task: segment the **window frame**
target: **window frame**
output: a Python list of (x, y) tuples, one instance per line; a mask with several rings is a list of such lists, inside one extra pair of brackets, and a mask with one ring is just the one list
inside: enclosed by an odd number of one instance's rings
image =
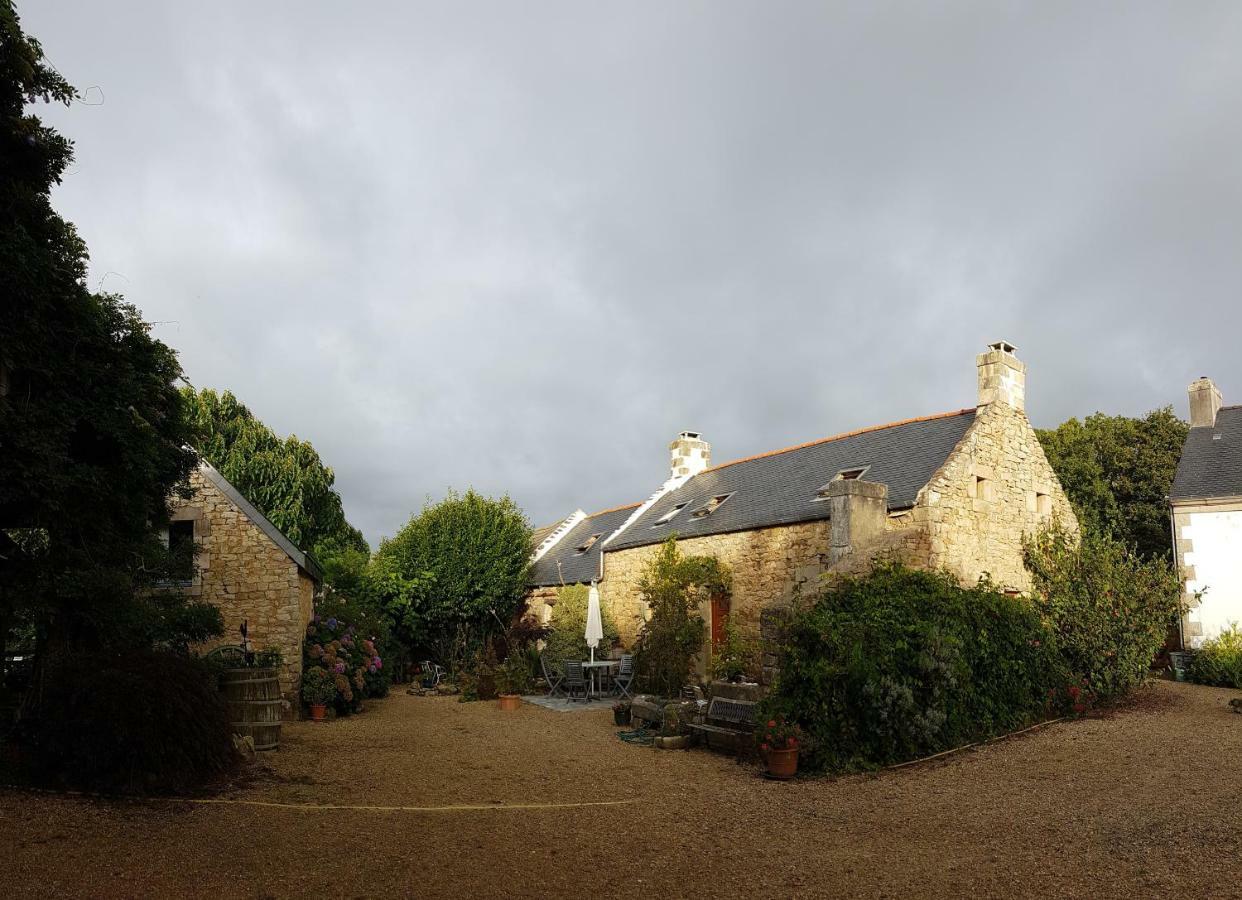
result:
[[(737, 490), (717, 495), (713, 495), (699, 507), (691, 513), (691, 517), (695, 519), (703, 519), (715, 513), (737, 493)], [(708, 508), (714, 501), (715, 505)]]
[(662, 527), (668, 524), (675, 518), (689, 505), (689, 501), (674, 505), (672, 509), (663, 515), (652, 524), (652, 528)]

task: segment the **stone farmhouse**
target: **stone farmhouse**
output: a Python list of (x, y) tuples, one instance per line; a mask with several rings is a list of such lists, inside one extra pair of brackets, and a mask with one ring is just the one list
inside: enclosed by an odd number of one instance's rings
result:
[(698, 432), (683, 431), (669, 446), (672, 466), (665, 482), (645, 501), (588, 515), (580, 510), (538, 533), (527, 610), (547, 621), (560, 585), (595, 580), (626, 644), (634, 640), (648, 613), (637, 588), (644, 567), (671, 534), (685, 553), (713, 555), (732, 567), (732, 595), (704, 603), (705, 651), (722, 638), (724, 621), (731, 617), (751, 636), (766, 632), (767, 612), (787, 608), (797, 593), (813, 591), (825, 573), (860, 573), (881, 555), (918, 567), (946, 569), (970, 585), (986, 574), (1010, 591), (1023, 592), (1031, 586), (1022, 559), (1022, 537), (1056, 518), (1075, 531), (1078, 526), (1072, 508), (1044, 454), (1024, 409), (1026, 368), (1007, 342), (996, 342), (976, 358), (979, 402), (974, 407), (866, 428), (712, 466), (710, 446)]
[(1184, 609), (1179, 637), (1182, 647), (1196, 647), (1234, 623), (1242, 623), (1242, 493), (1242, 406), (1222, 406), (1222, 394), (1210, 379), (1203, 377), (1189, 385), (1190, 429), (1182, 451), (1170, 495), (1175, 558), (1184, 587)]
[(193, 572), (182, 588), (192, 596), (210, 602), (221, 610), (226, 630), (221, 640), (201, 647), (205, 651), (219, 644), (238, 644), (240, 624), (247, 623), (249, 641), (256, 651), (275, 646), (284, 657), (279, 680), (289, 715), (297, 713), (302, 663), (302, 642), (313, 611), (314, 600), (323, 576), (315, 560), (297, 547), (212, 466), (203, 460), (190, 479), (194, 494), (188, 499), (174, 498), (170, 505), (169, 545), (191, 540), (196, 545)]

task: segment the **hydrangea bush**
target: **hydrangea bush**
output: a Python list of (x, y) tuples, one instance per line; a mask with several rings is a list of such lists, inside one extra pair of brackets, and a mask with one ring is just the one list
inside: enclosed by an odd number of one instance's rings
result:
[(365, 698), (382, 697), (388, 693), (389, 678), (384, 666), (379, 636), (361, 631), (354, 625), (334, 616), (315, 615), (307, 626), (303, 664), (304, 673), (316, 668), (325, 670), (335, 684), (336, 696), (333, 704), (339, 713), (354, 712)]

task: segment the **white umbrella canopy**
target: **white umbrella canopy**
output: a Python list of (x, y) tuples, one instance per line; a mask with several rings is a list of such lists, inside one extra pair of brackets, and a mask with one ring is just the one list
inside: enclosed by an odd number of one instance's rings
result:
[(603, 637), (602, 618), (601, 614), (599, 593), (596, 584), (592, 582), (588, 597), (588, 604), (585, 634), (585, 639), (591, 651), (591, 662), (594, 662), (594, 653)]

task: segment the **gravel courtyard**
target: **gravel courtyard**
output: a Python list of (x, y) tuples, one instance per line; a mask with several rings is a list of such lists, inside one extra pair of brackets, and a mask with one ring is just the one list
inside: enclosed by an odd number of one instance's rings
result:
[(1226, 705), (1235, 692), (1162, 682), (1152, 685), (1130, 708), (1099, 718), (1063, 723), (931, 763), (872, 776), (773, 784), (726, 757), (701, 752), (659, 751), (620, 743), (607, 710), (562, 714), (527, 705), (505, 714), (493, 705), (395, 694), (360, 716), (327, 725), (290, 724), (280, 752), (266, 755), (249, 781), (204, 803), (108, 801), (0, 790), (0, 839), (8, 884), (27, 896), (389, 897), (572, 897), (1015, 896), (1242, 896), (1242, 719)]

